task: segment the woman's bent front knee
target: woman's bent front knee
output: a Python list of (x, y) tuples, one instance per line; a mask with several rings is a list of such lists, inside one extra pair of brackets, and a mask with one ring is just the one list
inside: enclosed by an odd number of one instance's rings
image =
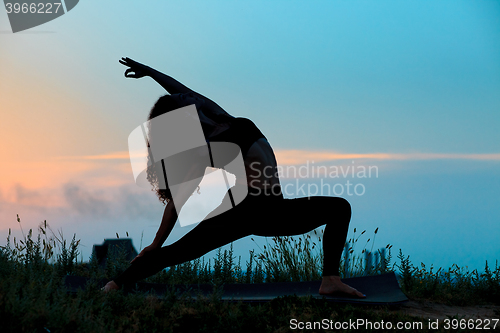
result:
[(344, 198), (340, 198), (339, 196), (339, 205), (340, 209), (338, 210), (341, 210), (345, 216), (347, 221), (350, 221), (352, 212), (350, 203)]

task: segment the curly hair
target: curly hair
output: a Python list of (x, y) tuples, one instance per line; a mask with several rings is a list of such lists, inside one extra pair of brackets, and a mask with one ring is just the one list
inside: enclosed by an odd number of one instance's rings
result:
[[(167, 183), (167, 189), (159, 189), (159, 180), (153, 160), (149, 149), (148, 154), (147, 181), (153, 186), (152, 191), (155, 191), (159, 199), (164, 205), (172, 200), (172, 195)], [(152, 108), (149, 114), (148, 119), (149, 120), (173, 110), (178, 109), (178, 104), (172, 99), (170, 95), (165, 95), (160, 97)], [(148, 128), (149, 136), (151, 135), (151, 125), (149, 122)], [(150, 147), (149, 141), (150, 137), (148, 137), (147, 146)]]

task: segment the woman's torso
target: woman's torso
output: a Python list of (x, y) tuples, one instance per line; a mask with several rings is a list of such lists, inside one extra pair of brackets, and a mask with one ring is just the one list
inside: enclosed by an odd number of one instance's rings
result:
[(231, 142), (236, 144), (240, 147), (245, 167), (246, 179), (242, 179), (242, 177), (236, 177), (236, 183), (239, 184), (247, 185), (251, 194), (258, 195), (281, 195), (281, 189), (278, 176), (276, 159), (273, 151), (268, 141), (262, 133), (251, 120), (244, 118), (234, 118), (229, 125), (227, 129), (209, 138), (208, 142)]

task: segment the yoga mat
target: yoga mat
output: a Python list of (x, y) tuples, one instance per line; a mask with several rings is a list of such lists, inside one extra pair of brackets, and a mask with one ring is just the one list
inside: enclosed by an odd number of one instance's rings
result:
[[(278, 297), (295, 295), (298, 296), (311, 296), (318, 299), (324, 298), (330, 301), (337, 302), (355, 303), (379, 305), (385, 305), (402, 303), (408, 300), (399, 287), (395, 273), (392, 272), (380, 275), (342, 279), (342, 281), (362, 292), (368, 297), (364, 299), (346, 297), (336, 297), (319, 295), (318, 292), (321, 281), (301, 282), (262, 283), (254, 284), (225, 284), (221, 287), (220, 294), (220, 299), (226, 301), (261, 302), (268, 302)], [(214, 292), (214, 288), (211, 284), (189, 285), (174, 285), (147, 283), (139, 283), (132, 289), (124, 290), (127, 292), (137, 291), (142, 292), (152, 292), (161, 297), (163, 295), (168, 292), (175, 291), (177, 295), (188, 294), (194, 298), (199, 297), (208, 297)], [(65, 283), (69, 292), (75, 292), (80, 288), (84, 288), (89, 279), (76, 276), (65, 276)], [(106, 281), (101, 281), (103, 286)]]

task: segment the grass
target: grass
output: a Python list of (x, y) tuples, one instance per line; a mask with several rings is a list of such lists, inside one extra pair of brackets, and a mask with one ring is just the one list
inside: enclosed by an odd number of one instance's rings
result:
[[(45, 221), (39, 227), (36, 237), (31, 229), (20, 240), (12, 239), (9, 231), (7, 245), (0, 250), (0, 321), (3, 332), (261, 332), (289, 332), (291, 318), (306, 322), (320, 321), (326, 317), (333, 322), (355, 320), (418, 322), (424, 320), (388, 311), (385, 307), (380, 308), (335, 304), (310, 298), (284, 297), (265, 304), (255, 305), (221, 302), (215, 295), (208, 301), (193, 301), (186, 297), (178, 297), (172, 294), (160, 300), (155, 295), (114, 293), (104, 295), (99, 289), (99, 279), (113, 277), (128, 265), (123, 252), (115, 251), (104, 268), (99, 268), (94, 257), (87, 263), (77, 261), (79, 242), (74, 235), (68, 242), (61, 232), (53, 232)], [(392, 263), (391, 246), (373, 251), (377, 228), (371, 241), (367, 240), (359, 252), (360, 238), (365, 232), (355, 234), (346, 244), (341, 262), (341, 276), (355, 276), (377, 274), (394, 271), (399, 275), (402, 289), (410, 298), (432, 300), (456, 305), (499, 304), (500, 294), (500, 269), (497, 263), (494, 269), (486, 266), (484, 273), (470, 272), (455, 265), (447, 270), (428, 268), (423, 264), (414, 266), (408, 257), (399, 252), (398, 263)], [(251, 251), (248, 260), (244, 263), (233, 255), (232, 247), (224, 251), (219, 250), (216, 256), (210, 260), (199, 259), (169, 268), (149, 278), (149, 282), (176, 283), (249, 283), (316, 280), (321, 278), (322, 256), (320, 244), (323, 232), (318, 231), (299, 237), (275, 237), (258, 253)], [(91, 283), (75, 295), (68, 294), (61, 281), (66, 274), (91, 277)]]
[(431, 265), (428, 269), (423, 262), (418, 266), (414, 266), (410, 261), (408, 256), (404, 256), (400, 250), (398, 257), (400, 264), (397, 265), (401, 278), (400, 283), (403, 291), (410, 297), (414, 299), (429, 299), (451, 305), (457, 305), (461, 306), (483, 304), (500, 304), (500, 268), (497, 261), (494, 269), (491, 269), (486, 261), (484, 273), (480, 273), (476, 270), (470, 271), (455, 264), (450, 268), (446, 270), (440, 268), (436, 270)]

